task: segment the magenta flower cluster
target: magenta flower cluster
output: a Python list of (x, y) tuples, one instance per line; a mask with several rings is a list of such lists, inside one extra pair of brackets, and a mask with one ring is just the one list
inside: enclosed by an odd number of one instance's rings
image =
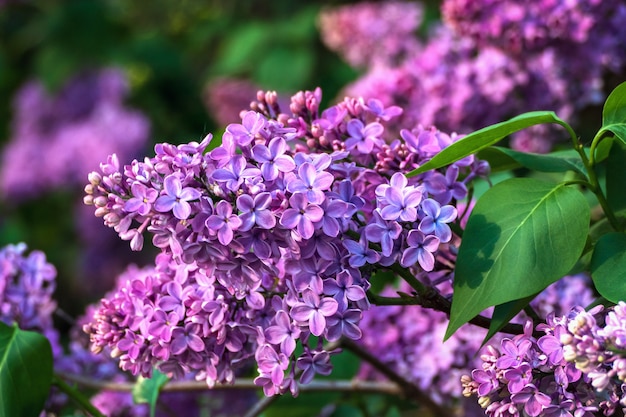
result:
[(402, 112), (398, 107), (385, 108), (379, 101), (348, 99), (320, 112), (321, 90), (293, 95), (288, 113), (281, 112), (275, 93), (259, 93), (251, 111), (244, 112), (241, 123), (227, 125), (221, 145), (205, 153), (211, 137), (184, 145), (157, 144), (156, 156), (121, 167), (115, 155), (89, 176), (84, 202), (95, 205), (96, 213), (136, 250), (142, 249), (144, 232), (152, 235), (152, 243), (161, 249), (155, 274), (133, 281), (102, 301), (88, 330), (95, 352), (108, 347), (124, 369), (149, 376), (153, 367), (177, 378), (190, 372), (210, 385), (233, 381), (235, 367), (254, 358), (259, 372), (256, 382), (269, 395), (288, 390), (297, 392), (296, 379), (306, 384), (315, 375), (331, 373), (330, 352), (323, 342), (361, 338), (359, 323), (369, 304), (366, 294), (373, 269), (397, 264), (417, 270), (433, 270), (437, 248), (453, 239), (449, 224), (457, 219), (456, 200), (466, 197), (468, 182), (489, 172), (486, 164), (469, 157), (445, 169), (410, 178), (405, 175), (454, 141), (456, 137), (418, 126), (402, 130), (401, 137), (387, 143), (383, 139), (387, 122)]
[(544, 323), (536, 325), (536, 332), (545, 334), (534, 336), (531, 322), (527, 322), (525, 334), (501, 340), (500, 348), (488, 347), (481, 357), (483, 365), (462, 378), (465, 396), (475, 395), (488, 416), (527, 416), (591, 417), (600, 413), (610, 415), (626, 409), (626, 359), (624, 355), (626, 344), (624, 340), (626, 317), (626, 304), (621, 302), (616, 306), (606, 309), (600, 305), (586, 312), (582, 307), (576, 307), (564, 316), (549, 315)]
[(3, 150), (0, 165), (0, 193), (12, 201), (32, 198), (54, 189), (66, 187), (71, 184), (81, 184), (87, 174), (98, 166), (99, 162), (112, 153), (129, 160), (142, 150), (148, 140), (149, 122), (144, 115), (125, 106), (124, 101), (129, 91), (125, 75), (119, 69), (110, 68), (83, 73), (72, 78), (56, 93), (52, 95), (41, 82), (34, 81), (28, 82), (18, 91), (14, 101), (14, 111), (10, 140)]
[[(567, 121), (586, 106), (599, 104), (606, 95), (603, 77), (608, 73), (618, 73), (624, 68), (623, 47), (626, 31), (621, 23), (626, 15), (626, 5), (617, 1), (596, 1), (535, 0), (526, 2), (447, 0), (442, 3), (443, 22), (432, 23), (423, 42), (408, 32), (395, 36), (404, 28), (419, 27), (421, 13), (405, 13), (400, 16), (388, 12), (388, 2), (340, 6), (322, 11), (320, 21), (330, 23), (320, 25), (322, 39), (329, 48), (339, 52), (346, 61), (356, 67), (353, 56), (367, 56), (380, 49), (388, 42), (395, 43), (404, 40), (407, 52), (394, 60), (386, 59), (365, 63), (366, 71), (362, 77), (344, 89), (346, 95), (380, 99), (385, 106), (400, 105), (405, 111), (398, 124), (405, 125), (418, 122), (426, 126), (433, 125), (443, 130), (467, 133), (527, 111), (551, 109)], [(517, 150), (546, 153), (562, 136), (543, 125), (517, 133), (510, 144)], [(382, 32), (374, 36), (355, 37), (353, 27), (398, 27), (398, 32)], [(393, 7), (420, 10), (417, 3), (394, 3)]]

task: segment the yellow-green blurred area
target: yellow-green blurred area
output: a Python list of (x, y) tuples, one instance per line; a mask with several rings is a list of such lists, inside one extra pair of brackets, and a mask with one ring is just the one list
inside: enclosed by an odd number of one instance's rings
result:
[[(161, 142), (178, 143), (201, 140), (207, 133), (214, 133), (217, 138), (224, 129), (207, 107), (204, 99), (207, 87), (213, 80), (224, 78), (245, 80), (264, 90), (276, 90), (287, 98), (296, 91), (323, 87), (325, 103), (335, 99), (342, 86), (356, 78), (357, 73), (322, 45), (317, 26), (317, 17), (321, 8), (339, 3), (285, 0), (264, 2), (240, 0), (203, 1), (59, 0), (0, 0), (0, 152), (11, 139), (15, 112), (15, 96), (26, 83), (38, 79), (53, 96), (72, 77), (85, 71), (114, 67), (122, 70), (131, 88), (124, 104), (145, 115), (150, 123), (149, 143), (145, 152), (151, 156), (153, 144)], [(100, 259), (98, 265), (84, 256), (84, 244), (78, 240), (77, 209), (83, 194), (82, 187), (72, 186), (65, 189), (42, 193), (37, 198), (16, 202), (0, 196), (0, 245), (24, 241), (31, 250), (42, 250), (59, 271), (57, 297), (61, 307), (73, 317), (81, 314), (85, 304), (97, 300), (111, 285), (119, 269), (111, 265), (148, 264), (155, 253), (148, 248), (139, 254), (130, 252), (127, 242), (121, 241), (112, 230), (102, 227), (102, 245), (112, 240), (117, 242), (119, 254), (113, 262)]]

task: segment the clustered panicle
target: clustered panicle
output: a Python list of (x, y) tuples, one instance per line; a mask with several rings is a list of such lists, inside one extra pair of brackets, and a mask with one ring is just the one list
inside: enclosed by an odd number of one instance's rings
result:
[[(626, 63), (622, 53), (626, 30), (621, 23), (626, 15), (626, 6), (620, 2), (588, 0), (579, 2), (537, 0), (521, 3), (494, 1), (445, 0), (442, 4), (443, 23), (432, 24), (420, 47), (413, 47), (417, 36), (396, 37), (395, 32), (367, 38), (368, 44), (353, 40), (352, 27), (356, 26), (352, 4), (322, 11), (320, 21), (353, 23), (320, 25), (322, 39), (330, 48), (339, 52), (349, 64), (357, 66), (352, 56), (367, 56), (389, 41), (406, 40), (408, 52), (399, 60), (365, 64), (366, 74), (344, 89), (346, 95), (380, 99), (385, 106), (400, 105), (406, 112), (397, 121), (401, 126), (418, 122), (426, 126), (433, 125), (443, 130), (467, 133), (527, 111), (552, 109), (563, 119), (569, 119), (584, 107), (600, 103), (605, 96), (603, 76), (608, 72), (620, 72)], [(532, 152), (548, 152), (562, 135), (550, 128), (542, 126), (516, 133), (511, 142), (512, 148)], [(387, 3), (363, 3), (358, 6), (369, 22), (384, 13)], [(402, 16), (394, 24), (403, 28), (408, 20)], [(384, 27), (393, 24), (383, 16)], [(338, 38), (345, 46), (337, 48)], [(403, 7), (417, 7), (412, 2)]]
[(626, 410), (626, 366), (624, 334), (626, 319), (626, 304), (620, 301), (616, 306), (609, 308), (598, 306), (587, 311), (580, 307), (575, 307), (563, 316), (550, 314), (544, 323), (538, 324), (535, 329), (546, 334), (538, 338), (532, 334), (532, 323), (528, 321), (526, 334), (501, 340), (499, 349), (492, 346), (483, 353), (481, 366), (462, 378), (465, 396), (477, 395), (488, 416), (560, 416), (589, 417), (600, 414), (609, 415)]
[(115, 152), (122, 158), (132, 159), (143, 147), (148, 139), (149, 122), (145, 116), (124, 106), (123, 101), (129, 92), (124, 74), (119, 69), (109, 68), (96, 71), (92, 71), (73, 77), (57, 93), (51, 94), (41, 82), (30, 81), (18, 91), (14, 103), (14, 114), (10, 141), (3, 150), (0, 175), (0, 193), (7, 197), (7, 201), (17, 201), (35, 197), (52, 189), (65, 187), (69, 184), (81, 184), (86, 174), (95, 168), (108, 155)]
[(220, 147), (204, 153), (211, 139), (176, 146), (164, 143), (155, 146), (156, 156), (121, 167), (115, 154), (90, 175), (84, 201), (135, 250), (142, 249), (144, 233), (152, 234), (152, 243), (161, 250), (154, 273), (135, 280), (103, 300), (87, 330), (95, 351), (108, 347), (124, 369), (148, 376), (154, 367), (176, 378), (189, 373), (211, 385), (233, 381), (236, 366), (254, 358), (259, 374), (255, 381), (269, 395), (288, 390), (297, 393), (296, 378), (305, 384), (316, 374), (330, 374), (330, 352), (323, 342), (361, 338), (360, 319), (370, 305), (366, 296), (373, 267), (398, 264), (416, 271), (432, 271), (437, 250), (454, 238), (449, 224), (457, 219), (456, 200), (466, 197), (468, 185), (476, 176), (488, 174), (488, 165), (470, 156), (443, 170), (409, 178), (405, 175), (454, 141), (456, 137), (419, 126), (403, 130), (400, 138), (385, 142), (385, 124), (402, 112), (398, 107), (384, 107), (378, 100), (349, 99), (321, 111), (321, 89), (294, 94), (288, 112), (281, 111), (276, 93), (259, 91), (250, 111), (242, 113), (242, 122), (227, 125)]
[[(359, 343), (389, 367), (409, 381), (413, 382), (437, 402), (451, 406), (455, 404), (463, 409), (464, 415), (474, 415), (474, 404), (463, 400), (463, 389), (458, 382), (463, 375), (482, 365), (482, 359), (476, 355), (481, 349), (486, 330), (470, 325), (463, 326), (443, 343), (444, 336), (449, 320), (445, 313), (417, 306), (374, 306), (364, 314), (361, 324), (363, 336)], [(530, 303), (540, 317), (565, 313), (575, 306), (591, 304), (593, 297), (589, 278), (583, 274), (565, 277), (548, 287)], [(445, 275), (444, 262), (454, 262), (454, 254), (442, 247), (437, 254), (437, 273), (426, 277), (426, 271), (417, 277), (426, 282), (435, 283), (442, 295), (451, 296), (453, 275), (451, 268)], [(376, 379), (381, 377), (374, 368), (364, 362), (359, 371), (359, 377), (365, 379)], [(397, 291), (411, 292), (406, 283), (402, 283), (396, 288), (388, 285), (383, 292), (390, 295)], [(490, 340), (489, 345), (499, 344), (505, 336), (498, 334)], [(513, 322), (523, 322), (527, 317), (522, 312)]]
[(56, 308), (56, 304), (52, 296), (56, 286), (56, 269), (47, 261), (44, 253), (36, 250), (27, 255), (27, 246), (23, 243), (8, 245), (0, 249), (0, 320), (8, 325), (16, 324), (20, 329), (41, 332), (49, 339), (55, 354), (60, 353), (59, 335), (53, 325), (52, 314)]

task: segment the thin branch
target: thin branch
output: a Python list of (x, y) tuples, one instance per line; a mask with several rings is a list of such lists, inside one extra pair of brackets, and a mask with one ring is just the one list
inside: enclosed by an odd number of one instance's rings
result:
[[(299, 392), (343, 391), (373, 393), (383, 393), (399, 395), (403, 392), (397, 384), (370, 381), (348, 380), (315, 380), (305, 385), (299, 385)], [(160, 392), (203, 391), (257, 390), (261, 388), (254, 384), (254, 378), (239, 378), (232, 384), (217, 384), (215, 387), (210, 389), (204, 381), (172, 381), (163, 386)], [(135, 385), (133, 382), (117, 382), (101, 381), (79, 375), (59, 373), (58, 377), (90, 389), (123, 392), (132, 392)]]
[[(405, 295), (400, 297), (387, 297), (374, 294), (368, 291), (367, 296), (371, 303), (377, 305), (419, 305), (426, 308), (430, 308), (444, 313), (449, 316), (451, 308), (451, 302), (437, 292), (433, 289), (432, 293), (422, 295), (416, 294), (409, 297)], [(524, 333), (523, 325), (510, 323), (501, 328), (500, 332), (515, 335)], [(490, 318), (479, 315), (470, 320), (469, 323), (476, 325), (485, 329), (489, 329), (491, 324)]]
[(374, 368), (385, 376), (394, 383), (397, 384), (406, 398), (413, 400), (417, 403), (424, 406), (432, 411), (434, 416), (441, 417), (448, 417), (454, 414), (452, 411), (436, 403), (427, 395), (414, 384), (398, 374), (376, 357), (351, 340), (346, 339), (342, 341), (342, 346), (349, 350), (363, 360), (371, 364)]
[(57, 387), (60, 391), (64, 393), (74, 400), (80, 407), (90, 415), (94, 417), (105, 417), (84, 395), (73, 387), (66, 383), (58, 373), (53, 376), (52, 384)]

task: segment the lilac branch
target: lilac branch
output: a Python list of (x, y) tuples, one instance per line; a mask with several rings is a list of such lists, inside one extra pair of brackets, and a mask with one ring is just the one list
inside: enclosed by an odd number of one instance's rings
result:
[(367, 362), (401, 389), (404, 398), (415, 400), (419, 404), (429, 409), (433, 413), (432, 415), (439, 417), (446, 417), (454, 414), (452, 411), (436, 403), (427, 395), (414, 384), (403, 377), (394, 371), (387, 365), (353, 341), (348, 339), (342, 339), (342, 346), (349, 350), (363, 360)]

